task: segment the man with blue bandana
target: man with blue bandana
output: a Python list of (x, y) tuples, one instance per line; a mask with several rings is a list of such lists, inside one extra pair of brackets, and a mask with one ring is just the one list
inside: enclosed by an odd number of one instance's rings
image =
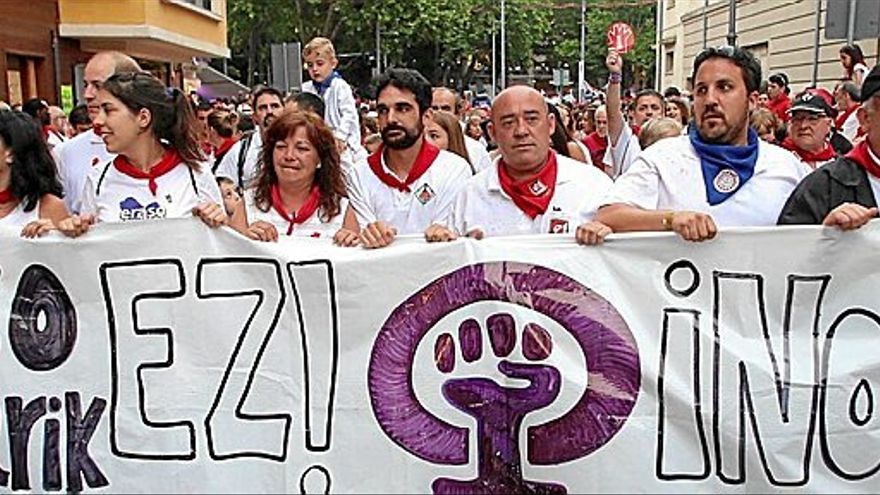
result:
[(789, 152), (760, 140), (749, 126), (749, 112), (756, 107), (761, 76), (760, 63), (749, 53), (739, 48), (725, 46), (703, 50), (695, 59), (693, 72), (695, 125), (686, 136), (663, 140), (643, 151), (628, 170), (617, 180), (604, 201), (596, 220), (612, 228), (613, 232), (672, 230), (688, 241), (701, 241), (713, 238), (719, 227), (775, 225), (786, 198), (809, 170)]

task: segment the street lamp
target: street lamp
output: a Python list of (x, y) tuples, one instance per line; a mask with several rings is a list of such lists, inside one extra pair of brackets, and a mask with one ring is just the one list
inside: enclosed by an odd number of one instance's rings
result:
[(506, 15), (505, 0), (501, 0), (501, 37), (500, 44), (501, 42), (500, 63), (500, 86), (502, 90), (506, 87)]

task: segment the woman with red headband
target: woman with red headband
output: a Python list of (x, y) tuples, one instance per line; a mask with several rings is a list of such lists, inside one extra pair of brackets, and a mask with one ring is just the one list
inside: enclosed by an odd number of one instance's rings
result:
[(331, 238), (337, 245), (352, 246), (358, 244), (359, 230), (355, 215), (348, 206), (335, 138), (327, 125), (317, 116), (307, 112), (285, 112), (271, 124), (266, 133), (261, 154), (261, 169), (254, 186), (245, 192), (244, 199), (233, 214), (230, 223), (234, 228), (252, 239), (262, 241), (277, 241), (280, 235), (317, 238)]

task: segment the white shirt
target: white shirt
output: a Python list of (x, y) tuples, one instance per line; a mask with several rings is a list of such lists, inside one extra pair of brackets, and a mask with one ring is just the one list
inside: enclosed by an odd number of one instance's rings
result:
[[(251, 135), (250, 144), (246, 152), (242, 173), (242, 187), (248, 188), (256, 178), (259, 172), (260, 157), (262, 149), (262, 142), (261, 129), (259, 125)], [(234, 144), (228, 151), (219, 164), (215, 172), (216, 177), (225, 177), (230, 179), (237, 184), (239, 184), (238, 162), (242, 147), (249, 138), (245, 137)]]
[(685, 210), (710, 214), (718, 227), (775, 225), (784, 204), (799, 181), (809, 172), (808, 168), (791, 153), (780, 147), (759, 140), (758, 158), (752, 177), (728, 199), (716, 205), (709, 205), (700, 161), (687, 135), (659, 141), (644, 151), (627, 172), (617, 179), (604, 201), (604, 205), (622, 203), (648, 210)]
[[(876, 203), (880, 204), (880, 178), (879, 178), (868, 172), (866, 174), (868, 178)], [(876, 165), (880, 165), (880, 159), (875, 155), (870, 146), (867, 146), (869, 155)]]
[[(346, 210), (348, 206), (348, 201), (346, 198), (341, 198), (339, 213), (327, 222), (323, 221), (320, 207), (303, 223), (295, 225), (290, 236), (299, 237), (324, 238), (332, 240), (337, 231), (342, 227)], [(255, 190), (252, 188), (245, 191), (244, 198), (248, 224), (258, 221), (262, 221), (272, 224), (278, 232), (279, 236), (286, 236), (290, 223), (285, 219), (270, 205), (268, 211), (262, 211), (257, 207), (254, 197)]]
[(468, 154), (469, 160), (475, 171), (478, 172), (492, 165), (492, 161), (484, 145), (470, 137), (465, 135), (464, 137), (465, 145)]
[(642, 151), (638, 140), (629, 124), (624, 122), (622, 130), (615, 146), (611, 146), (610, 137), (605, 156), (603, 159), (604, 163), (612, 165), (612, 175), (615, 179), (627, 171)]
[[(387, 185), (379, 179), (369, 166), (367, 160), (362, 160), (350, 171), (348, 187), (349, 199), (358, 219), (360, 226), (364, 227), (370, 223), (381, 220), (395, 227), (399, 234), (423, 233), (432, 223), (448, 225), (451, 217), (452, 207), (455, 197), (472, 175), (470, 167), (464, 159), (457, 155), (440, 149), (439, 154), (425, 173), (409, 186), (410, 192), (400, 191)], [(380, 163), (387, 173), (394, 175), (385, 162), (383, 155)]]
[(853, 111), (847, 118), (842, 125), (840, 132), (846, 138), (852, 143), (855, 139), (857, 135), (860, 126), (857, 115), (857, 111)]
[(50, 130), (47, 137), (47, 145), (49, 148), (51, 150), (61, 145), (66, 142), (66, 139), (60, 134), (54, 131)]
[(332, 129), (335, 137), (344, 142), (350, 149), (355, 150), (361, 146), (360, 119), (352, 90), (349, 84), (340, 76), (336, 76), (332, 80), (329, 87), (325, 90), (324, 94), (320, 95), (313, 81), (305, 81), (302, 86), (303, 91), (322, 96), (325, 106), (325, 112), (324, 119)]
[(64, 192), (64, 203), (70, 213), (79, 213), (81, 209), (81, 199), (87, 177), (93, 169), (112, 160), (116, 155), (108, 152), (102, 138), (96, 134), (92, 129), (74, 137), (53, 150), (57, 156), (59, 176)]
[(27, 212), (24, 209), (24, 201), (20, 201), (18, 205), (8, 214), (0, 219), (0, 227), (23, 227), (28, 224), (39, 219), (39, 213), (40, 207), (39, 202), (31, 211)]
[(191, 210), (201, 202), (212, 202), (222, 206), (222, 195), (208, 164), (202, 164), (200, 171), (196, 171), (182, 163), (167, 173), (156, 178), (157, 190), (155, 196), (150, 192), (147, 179), (134, 178), (119, 171), (111, 161), (93, 169), (87, 178), (82, 200), (82, 214), (94, 214), (100, 222), (124, 222), (170, 218), (180, 218), (193, 216)]
[(612, 182), (608, 176), (594, 167), (557, 154), (558, 171), (554, 193), (546, 212), (532, 219), (519, 208), (502, 188), (498, 175), (499, 159), (488, 169), (471, 178), (457, 197), (453, 210), (453, 226), (462, 236), (474, 230), (481, 230), (487, 236), (558, 233), (574, 233), (577, 227), (593, 218)]

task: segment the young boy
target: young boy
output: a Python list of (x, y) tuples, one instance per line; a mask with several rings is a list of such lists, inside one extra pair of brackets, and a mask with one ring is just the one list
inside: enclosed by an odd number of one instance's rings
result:
[(317, 37), (305, 45), (302, 53), (305, 65), (311, 79), (303, 84), (302, 91), (317, 94), (323, 98), (325, 104), (324, 119), (332, 129), (336, 139), (346, 146), (340, 146), (343, 161), (363, 159), (366, 154), (361, 145), (360, 122), (354, 96), (350, 86), (335, 69), (338, 64), (332, 43), (329, 39)]

